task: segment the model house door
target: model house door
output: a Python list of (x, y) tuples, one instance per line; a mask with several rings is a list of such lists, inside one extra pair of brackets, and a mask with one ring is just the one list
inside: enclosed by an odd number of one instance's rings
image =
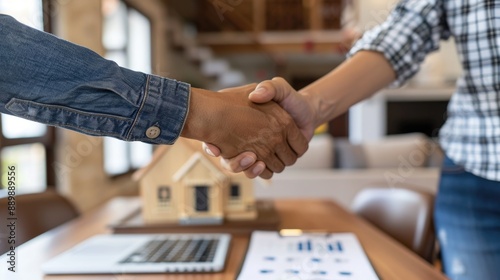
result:
[(195, 205), (195, 211), (198, 212), (208, 212), (209, 210), (210, 203), (208, 194), (209, 188), (208, 186), (195, 186), (194, 191), (195, 189), (195, 197), (194, 201)]

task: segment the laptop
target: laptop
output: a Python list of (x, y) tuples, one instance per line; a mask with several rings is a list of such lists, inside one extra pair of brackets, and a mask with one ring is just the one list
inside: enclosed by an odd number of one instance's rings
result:
[(86, 240), (69, 250), (55, 257), (42, 265), (42, 271), (47, 274), (110, 274), (133, 273), (200, 272), (215, 272), (223, 270), (231, 238), (230, 234), (118, 234), (116, 235), (98, 235)]

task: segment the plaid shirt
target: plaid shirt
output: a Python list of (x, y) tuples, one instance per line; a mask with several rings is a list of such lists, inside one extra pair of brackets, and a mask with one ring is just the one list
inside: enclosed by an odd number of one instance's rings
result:
[(360, 50), (372, 50), (382, 52), (393, 67), (397, 75), (396, 85), (400, 85), (415, 74), (427, 54), (438, 49), (440, 40), (453, 36), (455, 41), (464, 72), (457, 82), (457, 88), (448, 106), (448, 119), (440, 131), (440, 142), (446, 154), (458, 164), (463, 165), (468, 171), (485, 178), (500, 181), (500, 0), (404, 0), (399, 3), (386, 22), (364, 34), (363, 38), (357, 42), (349, 54), (351, 55)]

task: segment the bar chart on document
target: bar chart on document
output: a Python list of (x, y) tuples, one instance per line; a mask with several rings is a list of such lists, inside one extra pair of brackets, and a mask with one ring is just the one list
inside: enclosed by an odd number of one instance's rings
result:
[(375, 280), (379, 279), (354, 233), (313, 234), (303, 234), (299, 236), (282, 236), (277, 232), (256, 231), (252, 235), (248, 251), (243, 266), (237, 280), (338, 280)]

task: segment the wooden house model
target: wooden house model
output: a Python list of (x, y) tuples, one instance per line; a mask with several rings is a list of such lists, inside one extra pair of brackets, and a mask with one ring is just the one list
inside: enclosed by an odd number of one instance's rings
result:
[(134, 179), (139, 181), (143, 207), (142, 211), (144, 222), (149, 223), (213, 224), (223, 223), (224, 219), (231, 220), (251, 220), (256, 218), (257, 214), (253, 192), (253, 182), (242, 173), (236, 174), (226, 171), (221, 167), (218, 159), (207, 156), (202, 150), (201, 142), (179, 138), (173, 146), (162, 146), (157, 149), (150, 164), (134, 174)]

